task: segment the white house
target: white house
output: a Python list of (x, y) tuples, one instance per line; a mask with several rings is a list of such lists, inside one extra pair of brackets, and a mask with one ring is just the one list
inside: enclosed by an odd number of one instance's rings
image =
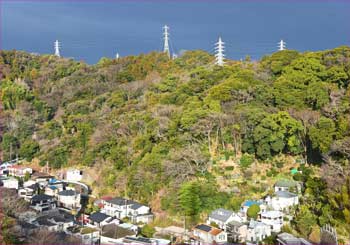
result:
[(154, 216), (153, 215), (151, 212), (150, 207), (134, 202), (135, 203), (131, 205), (127, 215), (131, 220), (131, 222), (136, 223), (148, 223), (152, 221)]
[(40, 195), (35, 195), (31, 198), (30, 203), (31, 201), (31, 207), (36, 210), (40, 212), (51, 210), (56, 208), (56, 202), (54, 198), (54, 197), (44, 194), (38, 194)]
[(35, 189), (27, 187), (23, 188), (20, 188), (18, 191), (18, 195), (26, 200), (26, 201), (30, 201), (33, 196), (35, 192)]
[(102, 205), (101, 212), (102, 212), (110, 216), (115, 217), (119, 219), (124, 219), (122, 218), (127, 217), (128, 212), (132, 211), (131, 210), (131, 205), (135, 204), (133, 203), (135, 202), (126, 199), (117, 197), (118, 198), (109, 198), (103, 199), (101, 200)]
[(81, 170), (75, 169), (70, 169), (72, 170), (67, 170), (66, 175), (66, 180), (69, 181), (77, 181), (77, 182), (81, 181), (83, 176), (83, 172)]
[(270, 236), (271, 236), (271, 226), (262, 222), (251, 220), (248, 226), (246, 241), (256, 243)]
[(65, 190), (58, 192), (57, 195), (58, 206), (61, 206), (70, 209), (76, 209), (81, 207), (80, 200), (80, 194), (75, 191), (71, 190)]
[(17, 179), (13, 178), (5, 178), (1, 180), (2, 183), (4, 188), (18, 189), (19, 187), (19, 181)]
[(195, 226), (192, 231), (191, 244), (195, 245), (214, 244), (223, 244), (227, 242), (227, 234), (226, 232), (214, 227), (204, 224), (200, 224), (196, 226)]
[(70, 214), (60, 210), (54, 210), (38, 217), (34, 220), (31, 223), (40, 227), (45, 227), (49, 229), (51, 231), (65, 232), (69, 229), (68, 228), (73, 226), (74, 224), (74, 216)]
[(124, 219), (122, 218), (128, 217), (130, 218), (132, 222), (136, 223), (141, 222), (146, 223), (150, 222), (153, 218), (153, 214), (151, 212), (149, 207), (138, 203), (131, 200), (128, 200), (123, 198), (117, 197), (118, 198), (114, 198), (102, 199), (101, 203), (102, 205), (101, 212), (105, 213), (110, 216), (115, 217), (119, 219)]
[(207, 223), (209, 226), (212, 222), (217, 224), (221, 229), (226, 230), (226, 226), (229, 222), (234, 221), (241, 222), (245, 222), (246, 220), (246, 218), (232, 211), (221, 208), (219, 208), (210, 213), (209, 217), (208, 218)]
[(23, 182), (23, 187), (28, 187), (32, 186), (36, 184), (36, 181), (30, 180)]
[(24, 177), (28, 172), (28, 174), (32, 174), (33, 170), (31, 168), (23, 166), (17, 165), (11, 165), (13, 166), (9, 166), (7, 170), (8, 170), (9, 175), (11, 175), (17, 177)]
[(285, 210), (290, 207), (299, 204), (299, 198), (297, 194), (286, 191), (277, 191), (272, 198), (268, 197), (265, 200), (268, 204), (273, 210), (277, 210), (281, 211)]
[(269, 211), (263, 212), (260, 214), (260, 218), (262, 222), (266, 224), (271, 226), (273, 232), (280, 232), (283, 225), (283, 214), (281, 211), (277, 211), (273, 210), (274, 211)]
[(99, 228), (110, 223), (113, 219), (114, 218), (104, 213), (99, 212), (95, 212), (91, 214), (90, 215), (88, 219), (89, 220), (88, 225), (94, 227)]

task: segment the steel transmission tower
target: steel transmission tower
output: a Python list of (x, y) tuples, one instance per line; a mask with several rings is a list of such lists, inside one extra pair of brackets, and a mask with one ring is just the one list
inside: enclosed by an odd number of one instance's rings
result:
[(58, 40), (57, 40), (54, 42), (55, 56), (60, 57), (61, 57), (60, 54), (60, 48), (61, 48), (60, 44)]
[(164, 47), (163, 52), (167, 54), (170, 59), (171, 56), (169, 46), (169, 28), (166, 24), (163, 28), (164, 32), (163, 34), (164, 38)]
[(286, 44), (282, 39), (278, 44), (279, 44), (278, 48), (279, 46), (279, 51), (282, 51), (286, 49)]
[(223, 66), (225, 64), (224, 60), (225, 56), (224, 52), (225, 50), (224, 44), (225, 44), (222, 40), (220, 36), (218, 40), (218, 41), (215, 45), (215, 56), (216, 60), (215, 64), (219, 66)]

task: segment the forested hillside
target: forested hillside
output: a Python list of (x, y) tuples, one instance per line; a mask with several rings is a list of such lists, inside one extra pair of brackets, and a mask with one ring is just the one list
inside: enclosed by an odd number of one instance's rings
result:
[(280, 51), (253, 63), (248, 56), (244, 62), (230, 61), (223, 67), (213, 66), (214, 56), (201, 51), (190, 51), (171, 61), (165, 54), (155, 52), (144, 55), (124, 57), (117, 60), (103, 58), (95, 65), (91, 66), (82, 62), (46, 55), (40, 56), (18, 51), (0, 51), (0, 68), (2, 112), (1, 151), (4, 162), (16, 154), (28, 161), (36, 158), (43, 167), (47, 162), (52, 169), (68, 168), (75, 165), (94, 170), (98, 175), (91, 184), (97, 189), (96, 195), (117, 194), (152, 203), (154, 207), (174, 217), (185, 215), (193, 220), (200, 220), (200, 215), (218, 207), (224, 207), (237, 210), (242, 201), (249, 196), (262, 196), (268, 193), (270, 184), (283, 173), (288, 176), (289, 167), (295, 167), (302, 171), (292, 177), (303, 182), (303, 200), (295, 212), (296, 216), (291, 226), (284, 229), (296, 232), (305, 237), (315, 236), (319, 227), (329, 223), (336, 227), (340, 236), (347, 237), (350, 232), (350, 53), (350, 47), (340, 47), (332, 50), (301, 53), (290, 50)]

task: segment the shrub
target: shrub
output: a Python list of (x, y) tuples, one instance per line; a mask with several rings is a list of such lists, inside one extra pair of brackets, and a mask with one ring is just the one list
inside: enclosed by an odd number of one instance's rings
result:
[(254, 161), (254, 156), (250, 155), (246, 153), (241, 157), (240, 162), (240, 166), (243, 168), (249, 168)]

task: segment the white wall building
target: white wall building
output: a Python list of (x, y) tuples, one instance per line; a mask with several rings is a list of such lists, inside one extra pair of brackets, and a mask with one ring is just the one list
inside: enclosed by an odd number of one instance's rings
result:
[(248, 227), (247, 236), (246, 240), (250, 242), (256, 243), (270, 236), (271, 236), (271, 226), (262, 222), (251, 220)]
[(282, 211), (288, 209), (288, 208), (299, 204), (299, 200), (298, 195), (287, 191), (277, 191), (272, 198), (268, 197), (267, 196), (266, 201), (270, 207), (274, 210)]
[(1, 182), (3, 183), (3, 187), (8, 188), (14, 189), (18, 189), (19, 187), (19, 181), (17, 179), (13, 178), (4, 178), (6, 179), (2, 179)]
[(195, 245), (214, 244), (223, 244), (227, 242), (227, 234), (226, 232), (214, 227), (204, 224), (200, 224), (196, 226), (195, 226), (192, 231), (192, 237), (191, 244)]
[(80, 194), (75, 191), (71, 190), (65, 190), (58, 192), (57, 195), (58, 206), (62, 206), (69, 209), (76, 209), (81, 207), (80, 200)]
[(151, 212), (150, 207), (138, 203), (131, 200), (129, 200), (122, 198), (116, 197), (118, 198), (106, 199), (101, 201), (102, 205), (101, 212), (102, 212), (110, 216), (115, 217), (119, 219), (124, 219), (122, 218), (128, 217), (130, 218), (132, 222), (136, 223), (141, 222), (146, 223), (150, 222), (153, 218), (153, 214)]
[(69, 181), (77, 181), (77, 182), (81, 181), (83, 176), (83, 172), (81, 170), (75, 169), (70, 169), (72, 170), (67, 170), (66, 175), (66, 180)]
[(212, 222), (217, 224), (221, 229), (226, 230), (226, 226), (229, 222), (234, 221), (241, 222), (245, 222), (246, 220), (246, 218), (235, 212), (221, 208), (219, 208), (210, 213), (209, 217), (208, 218), (207, 223), (209, 226)]
[(275, 211), (269, 211), (263, 212), (260, 214), (261, 220), (264, 223), (271, 226), (273, 232), (280, 232), (283, 225), (283, 214), (281, 211), (277, 211), (273, 210)]

